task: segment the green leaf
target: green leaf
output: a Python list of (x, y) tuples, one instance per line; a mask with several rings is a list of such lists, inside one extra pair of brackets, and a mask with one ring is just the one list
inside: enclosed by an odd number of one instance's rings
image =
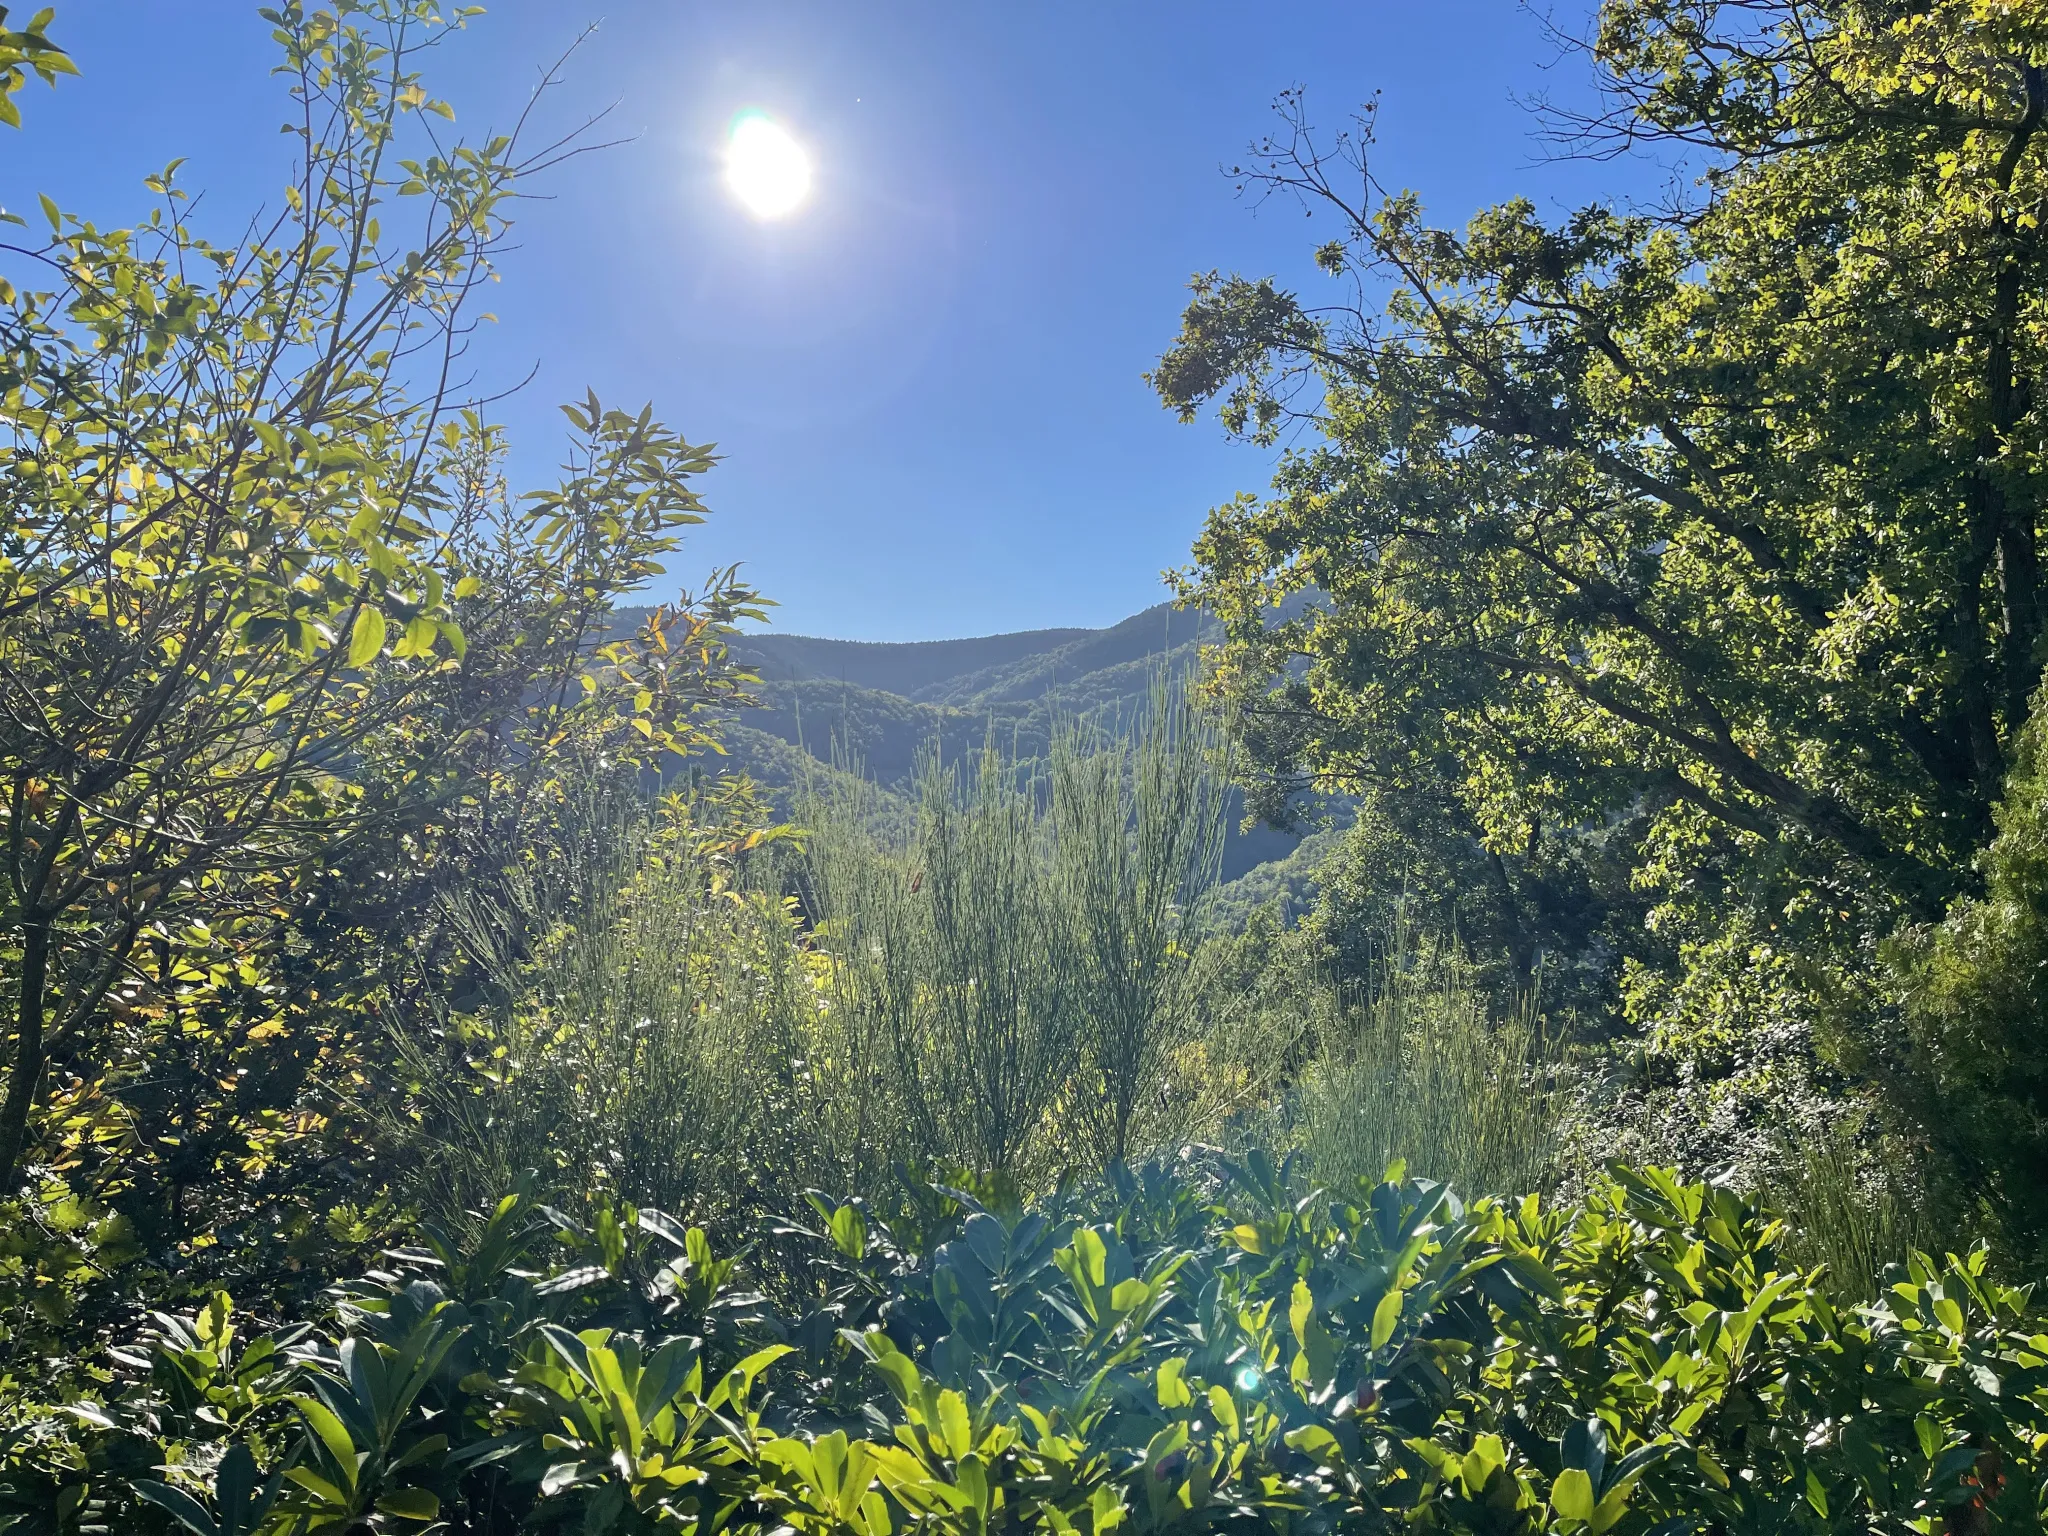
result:
[(1240, 1434), (1240, 1422), (1236, 1404), (1229, 1391), (1221, 1385), (1212, 1385), (1207, 1394), (1211, 1412), (1217, 1423), (1233, 1440)]
[(1824, 1519), (1828, 1517), (1828, 1502), (1824, 1487), (1814, 1469), (1810, 1468), (1806, 1471), (1804, 1494), (1809, 1505)]
[(1333, 1433), (1325, 1426), (1313, 1424), (1289, 1431), (1282, 1437), (1286, 1445), (1320, 1463), (1343, 1460), (1341, 1446)]
[(386, 620), (379, 609), (366, 604), (359, 611), (352, 627), (348, 656), (348, 665), (356, 670), (364, 667), (380, 653), (384, 645), (387, 632)]
[(830, 1237), (838, 1251), (849, 1259), (859, 1260), (865, 1256), (867, 1245), (867, 1225), (864, 1215), (858, 1207), (848, 1201), (833, 1212), (829, 1222)]
[(328, 1505), (347, 1506), (348, 1498), (336, 1484), (322, 1477), (303, 1464), (287, 1467), (285, 1475), (288, 1480), (311, 1493)]
[(1372, 1321), (1370, 1342), (1372, 1349), (1377, 1350), (1383, 1347), (1391, 1338), (1402, 1312), (1403, 1292), (1395, 1287), (1389, 1290), (1381, 1299), (1375, 1308)]
[(698, 1359), (698, 1343), (694, 1338), (677, 1337), (667, 1340), (644, 1365), (634, 1393), (636, 1412), (643, 1422), (651, 1421), (659, 1410), (670, 1402), (683, 1387)]
[(744, 1411), (754, 1381), (769, 1365), (794, 1351), (791, 1345), (775, 1344), (754, 1352), (740, 1361), (714, 1389), (710, 1402), (712, 1406), (728, 1401), (736, 1411)]
[(294, 1396), (291, 1401), (332, 1457), (347, 1488), (353, 1491), (357, 1472), (356, 1445), (349, 1432), (332, 1410), (316, 1399), (304, 1396)]
[(1183, 1408), (1193, 1401), (1193, 1393), (1182, 1377), (1188, 1362), (1183, 1356), (1165, 1360), (1157, 1369), (1155, 1376), (1155, 1396), (1159, 1406), (1168, 1409)]
[(1096, 1488), (1090, 1499), (1091, 1528), (1095, 1536), (1103, 1536), (1125, 1522), (1129, 1512), (1116, 1488), (1106, 1485)]
[(961, 1458), (974, 1448), (970, 1418), (963, 1398), (959, 1392), (948, 1389), (941, 1392), (938, 1399), (939, 1427), (950, 1456)]
[(1500, 1437), (1490, 1434), (1482, 1434), (1475, 1437), (1473, 1447), (1462, 1460), (1461, 1474), (1467, 1493), (1477, 1499), (1483, 1492), (1493, 1473), (1506, 1464), (1506, 1452)]
[(434, 1520), (440, 1512), (440, 1501), (432, 1491), (421, 1488), (406, 1488), (389, 1493), (377, 1500), (376, 1507), (379, 1512), (404, 1519), (426, 1522)]
[(400, 643), (393, 654), (400, 657), (414, 657), (430, 655), (440, 632), (440, 626), (432, 619), (423, 615), (412, 618), (407, 624)]
[(1567, 1519), (1591, 1523), (1596, 1505), (1592, 1483), (1586, 1472), (1579, 1468), (1568, 1468), (1559, 1474), (1552, 1486), (1551, 1504), (1558, 1514)]
[(200, 1536), (216, 1536), (219, 1528), (203, 1506), (185, 1492), (158, 1481), (137, 1480), (131, 1484), (135, 1493), (144, 1500), (165, 1510), (184, 1527)]

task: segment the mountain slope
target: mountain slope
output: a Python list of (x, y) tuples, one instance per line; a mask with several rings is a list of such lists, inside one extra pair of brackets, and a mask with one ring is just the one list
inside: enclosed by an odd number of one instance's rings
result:
[(743, 647), (763, 678), (781, 681), (828, 680), (914, 698), (965, 673), (999, 670), (1020, 660), (1045, 654), (1097, 632), (1078, 629), (1053, 629), (966, 639), (900, 643), (859, 642), (762, 632), (747, 636)]
[[(929, 684), (913, 696), (920, 699), (969, 707), (1036, 700), (1057, 692), (1074, 691), (1107, 701), (1131, 690), (1133, 674), (1126, 671), (1120, 682), (1105, 683), (1105, 675), (1136, 666), (1147, 674), (1163, 661), (1174, 667), (1192, 664), (1197, 642), (1217, 638), (1218, 628), (1209, 617), (1161, 604), (1103, 630), (1071, 632), (1063, 643), (1019, 655), (1015, 659)], [(1140, 683), (1134, 695), (1141, 698), (1147, 685)]]
[[(1214, 635), (1213, 620), (1162, 604), (1102, 630), (1055, 629), (955, 640), (896, 644), (840, 641), (768, 632), (745, 635), (733, 649), (761, 678), (758, 707), (741, 712), (727, 738), (731, 766), (744, 768), (786, 805), (811, 764), (837, 765), (872, 780), (907, 818), (916, 768), (930, 749), (956, 761), (991, 744), (1022, 763), (1044, 758), (1058, 720), (1079, 716), (1128, 721), (1145, 709), (1156, 676), (1193, 667), (1199, 642)], [(1234, 795), (1223, 872), (1226, 881), (1289, 855), (1300, 839), (1264, 826), (1240, 832), (1241, 805)]]

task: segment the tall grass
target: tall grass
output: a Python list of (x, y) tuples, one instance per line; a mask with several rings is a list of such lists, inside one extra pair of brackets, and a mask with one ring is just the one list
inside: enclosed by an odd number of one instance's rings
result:
[(871, 1078), (847, 1087), (899, 1110), (904, 1122), (895, 1140), (905, 1151), (990, 1172), (1020, 1175), (1040, 1160), (1045, 1113), (1073, 1069), (1082, 979), (1047, 867), (1045, 833), (1032, 790), (990, 748), (969, 764), (946, 764), (932, 753), (923, 765), (918, 826), (907, 849), (881, 843), (847, 794), (807, 802), (802, 813), (811, 830), (805, 898), (817, 918), (818, 947), (829, 957), (831, 998), (847, 1037), (862, 1046)]
[(1378, 1176), (1397, 1159), (1412, 1172), (1477, 1192), (1525, 1192), (1547, 1188), (1554, 1179), (1564, 1098), (1545, 1050), (1532, 995), (1498, 1019), (1470, 964), (1453, 949), (1396, 927), (1367, 986), (1353, 993), (1329, 992), (1319, 1057), (1302, 1077), (1294, 1108), (1297, 1137), (1319, 1178), (1334, 1185)]
[(1079, 1011), (1084, 1044), (1101, 1091), (1080, 1101), (1097, 1122), (1091, 1139), (1104, 1160), (1121, 1162), (1131, 1154), (1134, 1129), (1142, 1132), (1148, 1090), (1161, 1085), (1172, 1054), (1193, 1044), (1192, 958), (1203, 902), (1218, 880), (1223, 828), (1223, 788), (1211, 765), (1220, 748), (1216, 734), (1183, 692), (1156, 682), (1145, 719), (1125, 737), (1071, 724), (1053, 740), (1051, 802), (1057, 887), (1082, 969), (1083, 1005)]
[(1924, 1159), (1890, 1137), (1872, 1133), (1853, 1115), (1834, 1115), (1816, 1124), (1789, 1129), (1780, 1141), (1781, 1169), (1764, 1183), (1764, 1194), (1787, 1220), (1786, 1255), (1801, 1267), (1825, 1266), (1837, 1293), (1854, 1302), (1875, 1300), (1885, 1267), (1901, 1261), (1909, 1250), (1937, 1251), (1943, 1236), (1929, 1216), (1933, 1204), (1924, 1177)]

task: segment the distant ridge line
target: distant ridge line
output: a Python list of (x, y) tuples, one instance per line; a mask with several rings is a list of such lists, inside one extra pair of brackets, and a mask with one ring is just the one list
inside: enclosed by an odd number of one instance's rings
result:
[(925, 701), (962, 703), (989, 688), (998, 696), (1014, 697), (1022, 678), (1089, 671), (1106, 661), (1125, 661), (1140, 653), (1162, 653), (1195, 637), (1204, 620), (1161, 603), (1115, 625), (1099, 628), (1052, 628), (946, 640), (895, 642), (853, 641), (762, 631), (747, 633), (732, 643), (736, 656), (754, 668), (766, 682), (836, 682)]

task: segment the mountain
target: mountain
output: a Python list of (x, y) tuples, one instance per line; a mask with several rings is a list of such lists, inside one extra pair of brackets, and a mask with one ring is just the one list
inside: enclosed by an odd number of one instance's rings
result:
[(834, 681), (915, 699), (964, 675), (996, 670), (1040, 656), (1095, 633), (1084, 629), (1050, 629), (967, 639), (901, 643), (859, 642), (763, 632), (748, 636), (744, 644), (751, 662), (765, 679)]
[[(785, 803), (806, 772), (853, 770), (885, 791), (885, 805), (908, 818), (913, 777), (923, 753), (935, 744), (948, 759), (971, 754), (991, 740), (1019, 761), (1044, 757), (1057, 721), (1075, 716), (1130, 719), (1143, 710), (1156, 672), (1190, 669), (1202, 642), (1216, 637), (1214, 620), (1163, 603), (1105, 629), (1053, 629), (953, 640), (900, 643), (853, 642), (764, 631), (745, 635), (734, 646), (735, 655), (761, 677), (758, 707), (743, 711), (725, 734), (731, 765), (744, 768)], [(1227, 882), (1288, 857), (1301, 840), (1294, 834), (1263, 827), (1237, 831), (1242, 807), (1234, 804), (1222, 871)]]

